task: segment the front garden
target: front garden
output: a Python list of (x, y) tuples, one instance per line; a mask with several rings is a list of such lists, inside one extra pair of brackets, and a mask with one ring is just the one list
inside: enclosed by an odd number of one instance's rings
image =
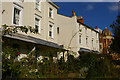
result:
[(51, 56), (49, 60), (45, 58), (38, 62), (36, 58), (35, 57), (35, 52), (31, 52), (33, 53), (27, 56), (28, 57), (23, 58), (19, 61), (18, 62), (17, 58), (20, 54), (17, 49), (14, 49), (9, 47), (5, 47), (4, 50), (4, 52), (2, 54), (2, 77), (3, 79), (12, 78), (80, 78), (91, 79), (93, 80), (93, 78), (119, 78), (120, 74), (120, 68), (115, 68), (110, 55), (97, 54), (91, 53), (86, 53), (82, 54), (77, 58), (75, 58), (71, 55), (68, 56), (68, 60), (65, 62), (63, 58), (60, 59), (55, 62), (54, 63)]

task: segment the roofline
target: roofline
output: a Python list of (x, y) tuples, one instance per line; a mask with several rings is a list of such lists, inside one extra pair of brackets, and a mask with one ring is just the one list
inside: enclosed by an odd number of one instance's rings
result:
[(50, 0), (48, 0), (46, 1), (57, 9), (61, 8), (56, 4)]
[(93, 29), (87, 25), (83, 23), (76, 21), (81, 24), (94, 31), (98, 33), (99, 33), (99, 32)]
[(66, 16), (61, 14), (57, 14), (68, 18), (72, 18), (73, 17)]

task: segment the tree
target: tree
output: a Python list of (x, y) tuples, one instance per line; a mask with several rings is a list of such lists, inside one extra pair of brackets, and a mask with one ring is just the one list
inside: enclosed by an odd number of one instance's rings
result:
[(113, 41), (111, 45), (111, 50), (116, 53), (120, 53), (120, 41), (119, 43), (120, 39), (120, 16), (117, 16), (117, 18), (115, 22), (112, 22), (114, 23), (109, 26), (113, 29), (113, 32), (114, 36), (112, 37), (114, 37)]

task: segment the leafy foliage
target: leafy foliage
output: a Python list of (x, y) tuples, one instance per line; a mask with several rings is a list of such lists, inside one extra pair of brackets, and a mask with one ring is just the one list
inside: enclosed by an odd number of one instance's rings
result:
[(3, 30), (2, 31), (2, 35), (8, 34), (11, 35), (18, 32), (19, 31), (21, 31), (27, 34), (29, 32), (33, 33), (37, 33), (37, 30), (36, 29), (31, 27), (32, 26), (9, 26), (5, 24), (3, 26), (2, 24)]
[[(36, 62), (35, 53), (35, 51), (32, 52), (30, 56), (29, 54), (27, 57), (21, 59), (21, 61), (17, 61), (16, 59), (19, 55), (17, 53), (17, 49), (13, 49), (9, 47), (5, 47), (7, 48), (4, 48), (3, 57), (3, 63), (2, 67), (3, 75), (4, 80), (6, 78), (69, 78), (67, 77), (74, 78), (84, 78), (88, 79), (99, 78), (118, 78), (120, 76), (119, 73), (119, 69), (114, 67), (113, 66), (113, 62), (111, 60), (111, 56), (105, 55), (99, 55), (92, 53), (85, 53), (81, 55), (77, 58), (75, 58), (71, 55), (68, 56), (68, 59), (65, 63), (63, 59), (64, 58), (62, 58), (56, 62), (50, 62), (52, 61), (45, 58), (41, 60), (44, 62)], [(9, 57), (10, 54), (10, 59)]]
[(114, 23), (109, 26), (113, 29), (114, 38), (113, 41), (111, 45), (111, 50), (116, 53), (120, 53), (120, 41), (119, 43), (120, 39), (120, 35), (119, 37), (120, 31), (120, 16), (117, 16), (116, 22), (112, 22)]

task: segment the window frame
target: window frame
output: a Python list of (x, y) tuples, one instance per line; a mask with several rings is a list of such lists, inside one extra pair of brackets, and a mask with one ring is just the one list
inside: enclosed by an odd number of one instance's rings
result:
[[(49, 38), (54, 38), (54, 33), (53, 35), (54, 30), (53, 32), (53, 26), (54, 28), (53, 24), (49, 24), (49, 32), (48, 30), (49, 35), (48, 33)], [(51, 31), (51, 35), (50, 37), (50, 33)], [(51, 25), (51, 30), (50, 28)]]
[(60, 30), (58, 26), (57, 28), (57, 34), (61, 33), (60, 32)]
[[(49, 18), (53, 18), (51, 19), (55, 18), (53, 16), (53, 8), (49, 7), (48, 10), (48, 14)], [(51, 10), (51, 17), (50, 14), (50, 8)]]
[[(17, 26), (21, 26), (22, 24), (22, 13), (23, 7), (20, 5), (16, 3), (13, 3), (13, 7), (12, 20), (12, 24)], [(14, 15), (15, 17), (14, 12), (15, 8), (19, 10), (20, 11), (19, 14), (19, 24), (14, 24)]]
[(86, 37), (86, 44), (88, 47), (88, 37)]
[(80, 33), (79, 38), (79, 44), (82, 44), (82, 35)]
[(40, 12), (40, 0), (36, 0), (35, 3), (35, 9), (39, 10)]
[(37, 24), (38, 28), (38, 32), (37, 33), (41, 34), (41, 19), (37, 17), (33, 18), (35, 19), (34, 23), (35, 22), (34, 26), (36, 29), (36, 20), (38, 20), (38, 26)]
[(94, 47), (94, 40), (92, 38), (92, 47)]

